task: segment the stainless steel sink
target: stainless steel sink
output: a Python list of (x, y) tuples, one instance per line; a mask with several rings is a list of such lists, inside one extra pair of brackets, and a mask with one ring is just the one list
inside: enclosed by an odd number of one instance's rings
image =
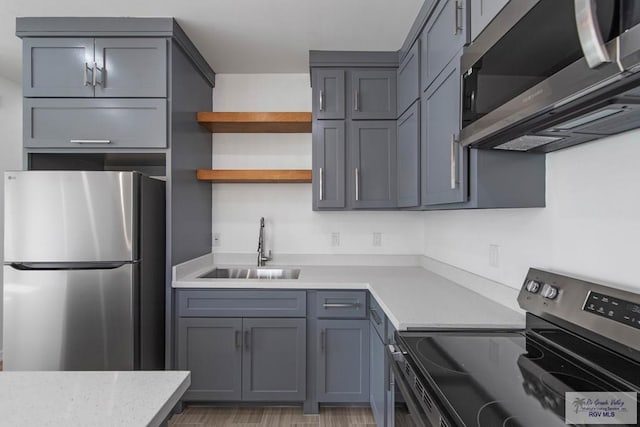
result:
[(199, 276), (199, 278), (235, 279), (288, 279), (299, 279), (300, 269), (265, 268), (260, 267), (258, 268), (216, 268), (204, 274)]

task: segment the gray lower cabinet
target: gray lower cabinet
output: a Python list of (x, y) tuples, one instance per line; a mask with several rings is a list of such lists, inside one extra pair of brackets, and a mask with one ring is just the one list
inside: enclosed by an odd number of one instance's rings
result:
[(178, 318), (178, 368), (191, 371), (191, 386), (185, 395), (184, 401), (301, 401), (305, 399), (306, 391), (306, 320), (301, 318), (206, 318)]
[(242, 400), (242, 318), (178, 318), (178, 358), (177, 363), (178, 369), (191, 371), (191, 385), (184, 398), (188, 401), (231, 401)]
[(353, 121), (350, 125), (349, 153), (350, 161), (347, 170), (347, 179), (348, 195), (354, 208), (391, 208), (396, 206), (396, 120), (390, 121)]
[(458, 142), (458, 137), (461, 123), (460, 110), (460, 65), (459, 56), (456, 56), (430, 86), (421, 100), (421, 143), (422, 177), (421, 181), (422, 201), (423, 206), (462, 202), (467, 199), (467, 149), (462, 147)]
[(314, 209), (331, 208), (345, 208), (345, 120), (314, 120), (313, 125), (312, 148), (313, 172), (313, 185), (312, 189)]
[(385, 410), (386, 401), (385, 399), (387, 390), (386, 389), (385, 349), (383, 340), (378, 334), (376, 329), (373, 326), (373, 318), (370, 330), (370, 403), (372, 412), (375, 420), (378, 427), (384, 427), (386, 415)]
[(420, 102), (415, 101), (411, 107), (397, 120), (397, 207), (415, 207), (420, 206)]
[(350, 103), (351, 107), (350, 116), (353, 119), (395, 119), (397, 108), (397, 83), (396, 69), (390, 70), (355, 70), (350, 72), (351, 76), (351, 96)]
[(421, 46), (421, 73), (422, 91), (426, 90), (443, 71), (447, 65), (468, 40), (469, 34), (468, 27), (467, 0), (441, 0), (428, 20), (420, 36)]
[(370, 344), (369, 319), (361, 320), (318, 320), (316, 334), (319, 340), (320, 351), (317, 357), (317, 402), (348, 402), (352, 403), (369, 402), (369, 354)]
[(23, 98), (23, 145), (27, 148), (85, 148), (98, 147), (102, 149), (117, 148), (165, 148), (167, 144), (167, 101), (163, 99), (129, 99), (45, 98)]
[(345, 119), (345, 70), (339, 69), (314, 69), (312, 73), (312, 96), (313, 102), (312, 109), (313, 117), (317, 119)]
[(302, 318), (244, 318), (243, 322), (244, 348), (242, 359), (242, 400), (249, 401), (303, 401), (306, 396), (306, 321)]
[(23, 96), (31, 97), (167, 97), (167, 57), (168, 43), (165, 38), (70, 38), (43, 37), (41, 38), (25, 38), (23, 46)]

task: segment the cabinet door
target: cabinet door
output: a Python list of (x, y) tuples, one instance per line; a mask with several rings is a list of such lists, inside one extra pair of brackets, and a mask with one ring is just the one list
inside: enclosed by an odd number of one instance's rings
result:
[(242, 319), (236, 318), (178, 318), (178, 369), (191, 371), (191, 386), (185, 394), (184, 400), (202, 401), (241, 400), (241, 363), (242, 343), (241, 339)]
[(405, 112), (420, 96), (420, 76), (419, 69), (420, 41), (418, 38), (398, 68), (397, 77), (397, 105), (399, 115)]
[(312, 97), (313, 101), (312, 110), (314, 118), (319, 119), (345, 119), (345, 70), (321, 69), (315, 69), (313, 72), (313, 80)]
[(422, 205), (431, 205), (467, 201), (467, 149), (461, 147), (457, 140), (460, 129), (460, 104), (461, 100), (460, 87), (459, 59), (457, 56), (447, 67), (434, 83), (430, 86), (422, 100), (422, 123), (421, 127), (422, 159)]
[(166, 99), (73, 99), (25, 98), (23, 102), (23, 143), (26, 148), (97, 148), (103, 149), (116, 148), (162, 148), (167, 146)]
[(345, 122), (340, 120), (332, 121), (313, 121), (313, 185), (312, 189), (314, 208), (344, 208), (345, 204)]
[(369, 402), (369, 320), (364, 320), (318, 320), (317, 325), (316, 336), (319, 341), (320, 354), (318, 355), (317, 384), (317, 397), (319, 402)]
[(398, 120), (397, 125), (397, 207), (414, 207), (420, 205), (420, 122), (419, 107), (420, 103), (416, 101)]
[(385, 351), (383, 342), (377, 333), (375, 328), (371, 327), (370, 332), (370, 403), (373, 415), (376, 422), (377, 426), (382, 427), (385, 425), (385, 396), (386, 392), (385, 381)]
[(253, 401), (303, 401), (306, 397), (306, 318), (244, 318), (243, 323), (244, 346), (243, 361), (243, 384), (242, 399)]
[(95, 38), (95, 61), (98, 68), (95, 91), (95, 97), (166, 97), (167, 91), (167, 41), (163, 38), (146, 39), (108, 38)]
[(93, 97), (94, 91), (91, 80), (92, 76), (91, 69), (94, 58), (94, 43), (92, 38), (25, 38), (23, 44), (23, 97)]
[(421, 76), (423, 92), (434, 81), (460, 49), (467, 41), (468, 33), (466, 0), (442, 0), (428, 21), (421, 35)]
[(397, 82), (396, 70), (356, 70), (351, 72), (351, 119), (396, 119), (397, 103)]
[(470, 3), (471, 23), (471, 40), (475, 40), (482, 31), (502, 9), (510, 0), (475, 0)]
[(386, 208), (396, 206), (396, 120), (392, 121), (369, 121), (351, 122), (351, 136), (349, 140), (350, 150), (350, 165), (348, 169), (349, 195), (354, 208)]

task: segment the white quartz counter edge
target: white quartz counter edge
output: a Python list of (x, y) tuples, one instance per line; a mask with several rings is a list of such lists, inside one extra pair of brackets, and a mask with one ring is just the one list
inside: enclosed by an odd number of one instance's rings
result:
[(190, 385), (190, 373), (186, 371), (96, 371), (26, 372), (13, 371), (0, 373), (0, 403), (1, 425), (32, 425), (60, 427), (74, 425), (111, 426), (116, 425), (124, 427), (159, 426), (168, 416)]
[(295, 266), (301, 269), (300, 277), (295, 280), (267, 280), (203, 279), (198, 277), (213, 268), (211, 261), (205, 257), (201, 257), (174, 269), (173, 288), (232, 289), (361, 289), (369, 290), (397, 330), (422, 329), (479, 328), (510, 329), (524, 327), (524, 314), (510, 309), (421, 267), (374, 267), (352, 266)]

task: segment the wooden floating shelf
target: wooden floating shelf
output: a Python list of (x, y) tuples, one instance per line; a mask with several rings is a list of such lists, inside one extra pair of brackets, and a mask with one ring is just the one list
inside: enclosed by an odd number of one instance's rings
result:
[(197, 112), (197, 121), (203, 126), (213, 133), (310, 133), (312, 130), (312, 116), (310, 112)]
[(197, 179), (203, 181), (209, 181), (215, 183), (312, 183), (312, 170), (242, 170), (238, 169), (228, 170), (217, 170), (197, 169)]

